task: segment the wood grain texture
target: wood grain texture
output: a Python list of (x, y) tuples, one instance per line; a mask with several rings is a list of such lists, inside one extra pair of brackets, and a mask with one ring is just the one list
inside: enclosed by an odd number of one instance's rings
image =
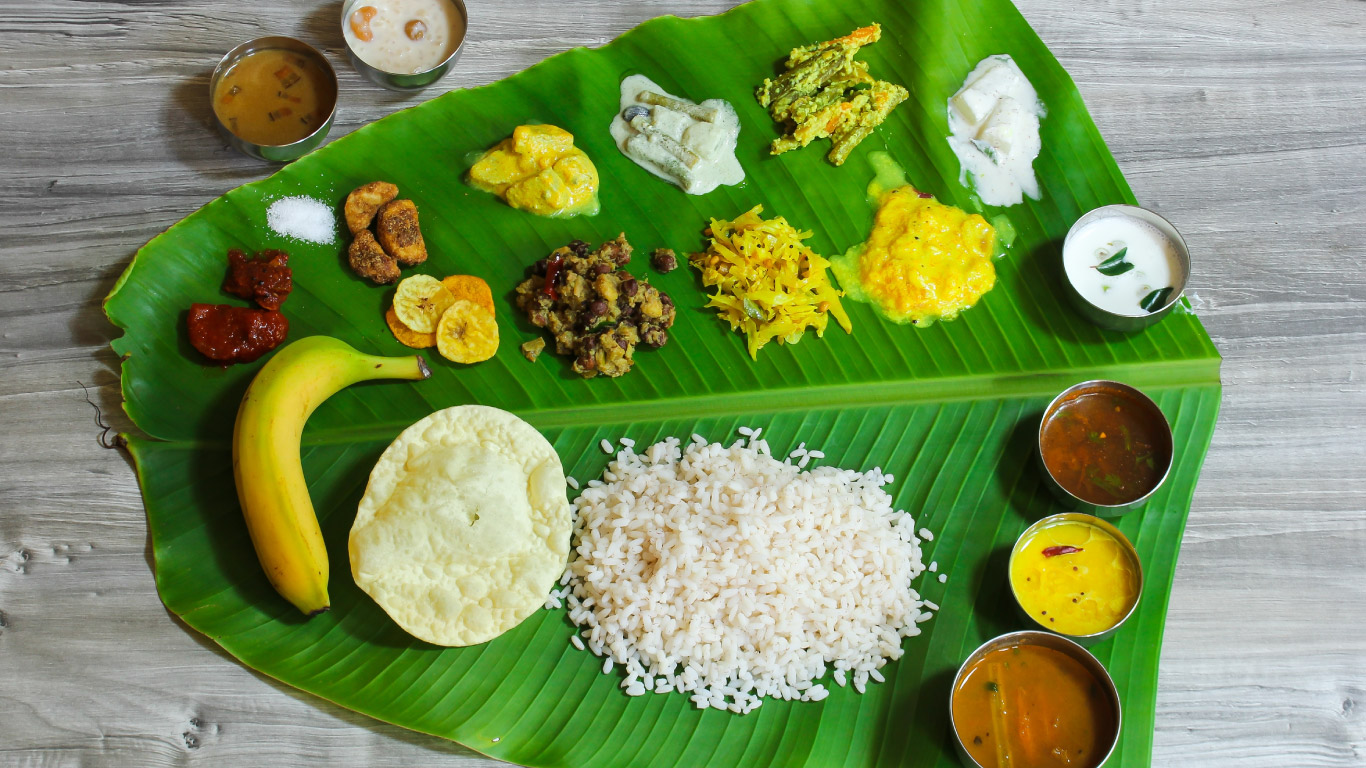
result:
[[(92, 400), (118, 429), (130, 427), (118, 409), (117, 363), (99, 303), (138, 246), (200, 205), (271, 170), (229, 150), (208, 126), (207, 75), (223, 50), (263, 33), (295, 35), (327, 49), (343, 81), (336, 136), (444, 90), (488, 83), (574, 45), (599, 45), (652, 16), (714, 14), (733, 4), (727, 0), (551, 2), (547, 0), (471, 0), (472, 36), (460, 65), (438, 88), (416, 97), (384, 93), (362, 82), (340, 52), (339, 3), (296, 3), (7, 0), (0, 30), (0, 213), (7, 230), (0, 268), (0, 574), (0, 765), (63, 766), (294, 764), (479, 766), (493, 763), (456, 745), (380, 724), (256, 675), (177, 621), (155, 596), (143, 510), (131, 466), (118, 451), (101, 449)], [(1062, 3), (1022, 0), (1021, 9), (1072, 75), (1140, 200), (1177, 223), (1196, 262), (1191, 298), (1224, 357), (1224, 406), (1187, 527), (1164, 641), (1154, 762), (1160, 766), (1359, 766), (1366, 762), (1366, 276), (1366, 3), (1359, 0), (1141, 0)]]

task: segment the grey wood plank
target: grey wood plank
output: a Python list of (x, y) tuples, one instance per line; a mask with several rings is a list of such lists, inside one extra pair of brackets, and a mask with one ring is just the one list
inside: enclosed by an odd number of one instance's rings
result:
[[(7, 0), (0, 29), (0, 211), (7, 226), (0, 277), (0, 519), (0, 764), (34, 766), (203, 765), (244, 764), (491, 765), (462, 747), (377, 723), (250, 672), (169, 614), (156, 597), (143, 511), (130, 465), (117, 451), (105, 450), (81, 385), (120, 429), (117, 365), (99, 303), (138, 246), (203, 203), (270, 170), (229, 150), (210, 128), (204, 96), (209, 69), (225, 49), (259, 33), (293, 34), (323, 46), (339, 70), (344, 105), (334, 137), (447, 89), (485, 84), (574, 45), (599, 45), (656, 14), (711, 14), (731, 6), (730, 0), (628, 1), (472, 0), (473, 36), (458, 69), (432, 93), (403, 98), (367, 87), (345, 61), (336, 25), (339, 3), (300, 4)], [(1173, 591), (1161, 666), (1154, 763), (1187, 766), (1357, 766), (1366, 761), (1366, 588), (1361, 577), (1366, 555), (1366, 284), (1360, 265), (1366, 254), (1366, 4), (1357, 0), (1240, 0), (1062, 3), (1022, 0), (1021, 9), (1072, 75), (1138, 197), (1181, 227), (1196, 259), (1193, 300), (1225, 358), (1223, 411), (1191, 513)]]

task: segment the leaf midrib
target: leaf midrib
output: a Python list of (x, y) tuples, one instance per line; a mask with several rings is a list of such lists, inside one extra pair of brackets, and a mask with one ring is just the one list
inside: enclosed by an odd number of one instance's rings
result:
[[(1147, 390), (1219, 384), (1220, 357), (1215, 357), (1070, 368), (994, 376), (974, 375), (816, 387), (799, 387), (720, 395), (690, 396), (628, 402), (513, 411), (516, 415), (541, 430), (656, 420), (664, 412), (671, 421), (805, 410), (968, 401), (1052, 397), (1070, 385), (1091, 379), (1113, 379)], [(301, 445), (314, 446), (390, 440), (412, 421), (381, 420), (362, 427), (306, 429)], [(230, 439), (191, 440), (138, 437), (134, 439), (177, 444), (186, 448), (230, 448)]]

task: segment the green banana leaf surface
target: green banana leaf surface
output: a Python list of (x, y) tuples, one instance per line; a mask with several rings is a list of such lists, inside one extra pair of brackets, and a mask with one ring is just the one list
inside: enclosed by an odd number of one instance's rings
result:
[[(1221, 401), (1218, 353), (1186, 305), (1146, 331), (1125, 335), (1094, 328), (1067, 306), (1061, 283), (1060, 242), (1075, 218), (1099, 205), (1136, 202), (1066, 73), (1009, 1), (902, 0), (757, 0), (715, 18), (652, 20), (599, 50), (572, 49), (492, 86), (453, 92), (372, 124), (211, 203), (144, 246), (106, 301), (106, 313), (126, 333), (117, 340), (126, 410), (143, 434), (129, 437), (153, 537), (158, 590), (169, 608), (253, 669), (375, 718), (458, 741), (500, 759), (529, 766), (955, 766), (946, 699), (962, 658), (986, 638), (1018, 628), (1004, 572), (1009, 548), (1028, 523), (1060, 510), (1041, 482), (1032, 454), (1040, 412), (1057, 391), (1090, 377), (1119, 379), (1148, 391), (1174, 426), (1176, 453), (1170, 478), (1148, 505), (1117, 523), (1139, 550), (1146, 580), (1139, 608), (1116, 636), (1092, 649), (1116, 679), (1125, 713), (1112, 767), (1149, 764), (1159, 654), (1172, 575), (1193, 492)], [(565, 611), (541, 611), (490, 644), (454, 650), (427, 645), (406, 635), (350, 580), (345, 540), (372, 464), (401, 429), (434, 410), (467, 402), (509, 409), (539, 428), (581, 482), (598, 475), (610, 460), (597, 443), (629, 436), (639, 444), (694, 433), (729, 442), (740, 426), (761, 427), (777, 453), (804, 443), (824, 450), (827, 465), (892, 472), (895, 503), (937, 534), (924, 553), (948, 579), (922, 576), (915, 588), (942, 608), (863, 695), (839, 687), (822, 703), (769, 701), (748, 716), (694, 708), (685, 695), (626, 696), (596, 656), (573, 649)], [(698, 276), (687, 267), (660, 276), (638, 257), (629, 268), (671, 295), (680, 310), (667, 347), (638, 351), (636, 368), (622, 378), (583, 380), (551, 353), (530, 364), (517, 349), (537, 332), (514, 307), (511, 292), (533, 262), (574, 238), (596, 244), (624, 232), (636, 249), (699, 250), (708, 217), (731, 218), (757, 204), (814, 234), (808, 244), (829, 257), (865, 239), (871, 225), (869, 152), (889, 151), (916, 186), (955, 206), (1009, 218), (1019, 235), (998, 266), (998, 286), (958, 319), (923, 329), (886, 323), (863, 304), (847, 303), (855, 329), (764, 348), (751, 362), (743, 340), (709, 310)], [(377, 178), (392, 181), (418, 205), (431, 258), (415, 272), (480, 274), (493, 286), (502, 343), (495, 359), (470, 367), (429, 355), (431, 380), (359, 384), (332, 397), (313, 414), (303, 437), (302, 462), (332, 560), (332, 611), (307, 620), (273, 591), (257, 562), (234, 494), (230, 442), (237, 402), (260, 365), (205, 366), (183, 329), (191, 302), (240, 303), (220, 293), (228, 248), (288, 250), (296, 287), (284, 307), (292, 339), (331, 334), (370, 354), (406, 354), (382, 320), (393, 290), (365, 283), (346, 268), (343, 242), (314, 246), (280, 238), (265, 225), (266, 207), (280, 196), (305, 195), (339, 204), (350, 189)], [(876, 20), (883, 39), (859, 53), (877, 77), (906, 85), (912, 96), (838, 168), (826, 162), (824, 142), (774, 158), (766, 149), (779, 132), (752, 94), (793, 47), (837, 36)], [(1007, 209), (984, 208), (959, 182), (959, 166), (947, 143), (946, 101), (980, 58), (1010, 53), (1047, 104), (1037, 172), (1043, 198)], [(621, 78), (635, 72), (691, 99), (725, 98), (739, 111), (745, 184), (694, 197), (658, 180), (617, 152), (608, 132)], [(526, 215), (462, 183), (472, 157), (525, 123), (552, 122), (572, 132), (600, 170), (602, 210), (597, 216), (555, 220)]]

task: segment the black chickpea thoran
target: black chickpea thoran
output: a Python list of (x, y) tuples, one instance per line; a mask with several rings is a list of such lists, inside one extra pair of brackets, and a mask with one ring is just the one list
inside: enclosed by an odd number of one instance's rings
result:
[(632, 248), (623, 234), (594, 251), (586, 243), (575, 240), (532, 265), (532, 275), (516, 287), (516, 302), (534, 325), (548, 330), (553, 338), (557, 354), (573, 357), (572, 370), (585, 377), (622, 375), (631, 369), (636, 344), (643, 343), (656, 349), (668, 341), (667, 329), (673, 324), (676, 310), (671, 299), (646, 281), (638, 279), (623, 268), (631, 260)]

